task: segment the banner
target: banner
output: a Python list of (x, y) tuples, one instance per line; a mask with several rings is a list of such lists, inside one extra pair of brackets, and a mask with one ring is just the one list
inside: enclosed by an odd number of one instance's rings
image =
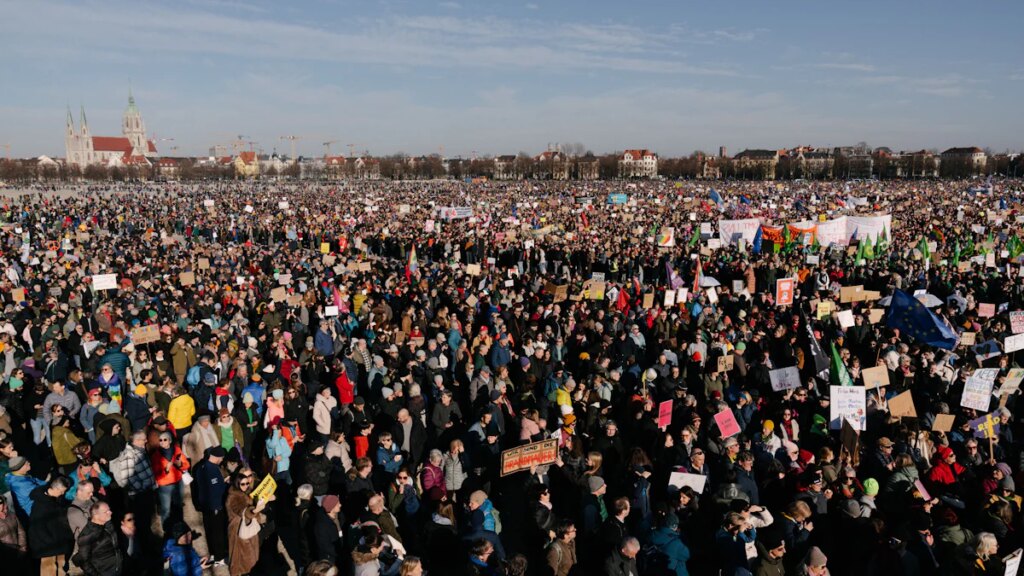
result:
[(818, 242), (823, 247), (827, 247), (831, 244), (843, 246), (848, 245), (850, 236), (847, 232), (847, 218), (845, 216), (838, 218), (818, 223), (817, 230)]
[(448, 220), (470, 218), (473, 216), (473, 211), (472, 207), (437, 207), (437, 214), (442, 218)]
[(558, 450), (558, 441), (554, 438), (504, 450), (501, 454), (501, 477), (524, 470), (528, 470), (534, 465), (540, 466), (554, 463), (557, 458)]
[(808, 246), (813, 245), (815, 237), (817, 233), (817, 225), (812, 222), (800, 222), (795, 224), (789, 224), (788, 227), (791, 237), (795, 243)]
[(610, 193), (607, 198), (607, 203), (613, 205), (625, 205), (628, 201), (628, 195), (621, 193)]
[(892, 215), (885, 215), (883, 216), (871, 216), (867, 217), (857, 216), (851, 216), (847, 217), (847, 237), (851, 238), (855, 232), (858, 240), (870, 239), (873, 243), (880, 234), (887, 238), (892, 239), (891, 229)]
[(750, 219), (734, 220), (719, 220), (718, 224), (719, 232), (719, 238), (723, 244), (738, 244), (739, 240), (744, 240), (746, 244), (751, 245), (755, 237), (760, 224), (760, 220), (755, 218)]

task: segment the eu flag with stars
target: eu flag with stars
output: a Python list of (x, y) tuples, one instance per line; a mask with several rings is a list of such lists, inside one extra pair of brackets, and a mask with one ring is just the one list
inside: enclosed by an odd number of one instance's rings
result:
[(892, 296), (889, 309), (886, 318), (886, 325), (891, 328), (896, 328), (918, 341), (941, 349), (952, 350), (956, 347), (957, 338), (952, 329), (922, 303), (910, 295), (900, 290), (896, 290)]

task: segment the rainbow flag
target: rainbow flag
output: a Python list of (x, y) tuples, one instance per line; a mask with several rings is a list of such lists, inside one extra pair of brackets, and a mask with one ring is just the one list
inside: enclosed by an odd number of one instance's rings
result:
[(412, 275), (418, 271), (418, 261), (416, 253), (415, 245), (413, 245), (409, 253), (409, 257), (405, 273), (407, 282), (411, 282)]

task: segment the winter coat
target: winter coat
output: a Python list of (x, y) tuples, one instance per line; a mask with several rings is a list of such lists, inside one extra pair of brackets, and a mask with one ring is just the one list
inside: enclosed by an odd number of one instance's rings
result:
[(78, 554), (82, 561), (80, 566), (87, 576), (120, 576), (123, 568), (123, 561), (116, 531), (112, 523), (108, 522), (102, 526), (90, 521), (80, 534), (78, 540)]
[(248, 539), (242, 539), (239, 534), (239, 529), (244, 515), (246, 524), (250, 523), (257, 515), (249, 495), (236, 488), (230, 488), (225, 508), (228, 516), (228, 539), (230, 563), (229, 568), (230, 576), (239, 576), (251, 572), (259, 558), (260, 539), (258, 535)]
[(74, 537), (68, 522), (67, 513), (68, 501), (61, 497), (52, 497), (47, 494), (44, 487), (39, 487), (33, 493), (34, 503), (29, 523), (28, 538), (33, 558), (40, 558), (70, 554), (74, 545)]
[(662, 527), (655, 530), (650, 536), (649, 542), (660, 550), (668, 559), (668, 568), (675, 571), (676, 576), (687, 576), (689, 573), (687, 567), (687, 563), (690, 557), (690, 550), (682, 540), (677, 532), (666, 527)]
[(313, 560), (325, 560), (336, 564), (338, 550), (341, 539), (341, 518), (332, 518), (319, 506), (312, 514), (312, 525)]

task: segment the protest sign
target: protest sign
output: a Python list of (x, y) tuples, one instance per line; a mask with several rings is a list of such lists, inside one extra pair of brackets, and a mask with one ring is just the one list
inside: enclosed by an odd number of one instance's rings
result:
[(501, 476), (506, 476), (524, 470), (529, 470), (533, 465), (540, 466), (551, 464), (556, 461), (558, 453), (558, 441), (554, 439), (549, 439), (504, 450), (501, 454)]
[(776, 282), (776, 305), (792, 305), (794, 298), (794, 279), (790, 277), (785, 278), (779, 278)]
[(1020, 572), (1021, 561), (1024, 554), (1024, 548), (1019, 548), (1009, 555), (1003, 558), (1004, 567), (1004, 576), (1018, 576)]
[(715, 422), (721, 433), (721, 437), (725, 439), (737, 434), (741, 431), (739, 426), (731, 409), (727, 408), (714, 415)]
[(196, 284), (196, 280), (194, 272), (183, 272), (179, 274), (179, 284), (184, 287), (192, 286)]
[(326, 254), (330, 253), (330, 243), (328, 242), (322, 242), (320, 245), (320, 253), (322, 254)]
[(1007, 374), (1004, 381), (1000, 387), (998, 393), (1001, 396), (1012, 394), (1019, 389), (1022, 379), (1024, 379), (1024, 369), (1020, 368), (1011, 368)]
[(643, 295), (642, 308), (649, 309), (653, 308), (654, 302), (654, 293), (647, 293)]
[(676, 290), (666, 290), (664, 296), (663, 306), (669, 307), (674, 305), (676, 300)]
[(825, 300), (819, 302), (817, 306), (816, 313), (816, 319), (821, 320), (829, 316), (833, 312), (834, 308), (834, 303), (830, 300)]
[(253, 500), (257, 502), (269, 499), (275, 492), (278, 485), (271, 474), (267, 474), (256, 488), (250, 495)]
[(1024, 349), (1024, 334), (1014, 334), (1016, 335), (1009, 336), (1005, 338), (1004, 343), (1003, 352), (1007, 354), (1023, 349)]
[(871, 309), (868, 311), (869, 319), (870, 324), (876, 324), (884, 318), (885, 310), (883, 309)]
[(990, 414), (986, 414), (968, 422), (968, 426), (972, 432), (974, 437), (984, 439), (993, 439), (997, 437), (1000, 432), (1000, 428), (1001, 422), (999, 418)]
[(842, 310), (837, 313), (837, 318), (842, 329), (854, 327), (855, 323), (854, 318), (852, 310)]
[(769, 372), (770, 380), (773, 391), (778, 392), (783, 392), (790, 389), (794, 389), (800, 387), (801, 383), (799, 371), (799, 367), (794, 366), (772, 370)]
[(974, 346), (976, 342), (976, 332), (962, 332), (961, 335), (960, 344), (966, 346)]
[(988, 411), (994, 383), (999, 373), (999, 369), (995, 368), (976, 369), (965, 384), (961, 400), (961, 406), (978, 410), (984, 412)]
[(711, 304), (717, 304), (719, 300), (717, 293), (716, 287), (710, 287), (705, 289), (705, 292), (707, 296), (708, 300)]
[(215, 201), (212, 199), (204, 199), (203, 204), (203, 206), (208, 208), (216, 206), (215, 205)]
[(984, 318), (989, 318), (995, 316), (995, 304), (991, 303), (978, 303), (978, 316)]
[(820, 263), (820, 257), (817, 255), (806, 255), (806, 264), (816, 266)]
[(745, 285), (743, 280), (732, 280), (732, 290), (735, 294), (740, 292), (744, 289)]
[(324, 306), (324, 317), (335, 317), (339, 315), (339, 306)]
[(659, 403), (658, 422), (658, 428), (665, 429), (670, 425), (672, 420), (673, 404), (673, 400), (665, 400)]
[(198, 258), (198, 270), (205, 270), (210, 269), (210, 262), (208, 258)]
[(277, 302), (284, 302), (288, 293), (284, 287), (278, 287), (271, 290), (270, 294), (272, 301)]
[(141, 345), (159, 341), (161, 339), (160, 326), (156, 325), (146, 325), (132, 329), (130, 333), (130, 337), (133, 344), (137, 345)]
[(481, 272), (481, 268), (479, 264), (466, 264), (466, 273), (472, 276), (479, 276)]
[(670, 473), (669, 486), (678, 489), (688, 486), (697, 494), (703, 493), (707, 480), (707, 476), (682, 472), (673, 472)]
[(1011, 330), (1015, 335), (1024, 332), (1024, 311), (1014, 311), (1009, 313), (1009, 317), (1011, 326)]
[(25, 288), (15, 288), (11, 290), (11, 296), (14, 303), (19, 303), (25, 301), (26, 296), (26, 292)]
[(862, 284), (857, 286), (843, 287), (840, 288), (840, 303), (852, 303), (864, 300), (864, 292)]
[(117, 289), (117, 274), (101, 274), (99, 275), (93, 275), (92, 280), (93, 290), (97, 291)]
[(913, 402), (911, 392), (908, 390), (888, 400), (890, 415), (898, 417), (906, 417), (917, 418), (916, 409)]
[(937, 414), (932, 426), (932, 430), (938, 432), (950, 432), (955, 422), (955, 416), (951, 414)]
[(932, 499), (930, 494), (920, 479), (914, 481), (914, 486), (915, 490), (920, 494), (921, 498), (924, 502), (928, 502)]
[(865, 389), (869, 390), (889, 385), (889, 373), (887, 367), (883, 365), (863, 369), (861, 373), (864, 383)]
[(989, 340), (979, 344), (975, 345), (972, 350), (979, 361), (984, 361), (1002, 354), (999, 344), (994, 340)]
[(830, 430), (841, 430), (842, 420), (847, 420), (855, 430), (862, 431), (866, 429), (866, 389), (861, 386), (830, 386)]
[(734, 357), (731, 355), (726, 355), (717, 357), (717, 372), (727, 372), (732, 370), (734, 366)]

